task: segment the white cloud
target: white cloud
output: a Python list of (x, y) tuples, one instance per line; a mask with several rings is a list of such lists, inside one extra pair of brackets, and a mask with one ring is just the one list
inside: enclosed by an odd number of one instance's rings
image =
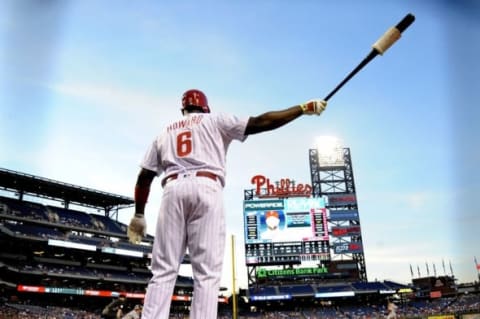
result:
[(161, 105), (178, 105), (178, 97), (161, 97), (148, 94), (144, 92), (136, 91), (129, 89), (106, 84), (65, 83), (48, 85), (48, 87), (60, 94), (76, 97), (97, 105), (114, 108), (117, 112), (119, 109), (123, 111), (134, 110), (142, 110), (143, 112), (156, 111)]

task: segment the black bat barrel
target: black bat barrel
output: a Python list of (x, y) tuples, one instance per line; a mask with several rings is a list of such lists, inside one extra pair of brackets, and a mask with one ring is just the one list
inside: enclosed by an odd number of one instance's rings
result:
[(399, 30), (401, 33), (406, 29), (414, 22), (415, 18), (415, 17), (413, 14), (409, 13), (397, 24), (395, 28)]

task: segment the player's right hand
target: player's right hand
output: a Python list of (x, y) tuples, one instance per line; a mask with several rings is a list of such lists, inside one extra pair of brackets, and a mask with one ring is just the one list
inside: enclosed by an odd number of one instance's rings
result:
[(304, 114), (311, 115), (315, 114), (319, 115), (325, 110), (327, 105), (327, 101), (319, 99), (314, 99), (300, 105)]
[(141, 242), (143, 237), (146, 233), (146, 222), (144, 217), (145, 216), (136, 214), (131, 220), (127, 230), (127, 235), (130, 242), (134, 244), (137, 244)]

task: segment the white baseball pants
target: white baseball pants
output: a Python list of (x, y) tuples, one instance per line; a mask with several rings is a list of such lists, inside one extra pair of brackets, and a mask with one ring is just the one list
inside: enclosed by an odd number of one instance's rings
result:
[(148, 285), (141, 319), (168, 319), (171, 302), (178, 271), (187, 246), (188, 248), (192, 267), (194, 282), (194, 290), (190, 313), (190, 319), (217, 319), (218, 296), (223, 263), (225, 244), (225, 221), (223, 199), (223, 188), (220, 182), (206, 177), (196, 176), (192, 174), (179, 174), (178, 179), (168, 182), (165, 186), (157, 222), (152, 254), (152, 277)]

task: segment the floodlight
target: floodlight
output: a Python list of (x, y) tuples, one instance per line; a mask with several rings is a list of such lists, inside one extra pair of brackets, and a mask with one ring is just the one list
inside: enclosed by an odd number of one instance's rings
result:
[(344, 164), (343, 146), (339, 138), (332, 136), (318, 136), (315, 141), (315, 147), (318, 152), (318, 158), (320, 166), (343, 166)]

